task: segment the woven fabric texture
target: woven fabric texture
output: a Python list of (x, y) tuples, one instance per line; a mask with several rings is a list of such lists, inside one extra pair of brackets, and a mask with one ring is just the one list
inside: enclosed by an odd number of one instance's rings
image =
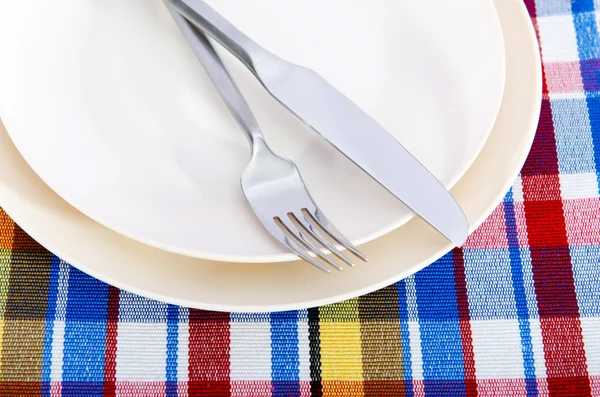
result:
[(531, 154), (517, 181), (502, 203), (461, 249), (456, 249), (418, 274), (378, 292), (339, 304), (295, 312), (260, 314), (219, 313), (191, 310), (141, 298), (95, 280), (52, 255), (25, 234), (4, 212), (0, 211), (0, 395), (93, 396), (419, 396), (600, 396), (600, 36), (598, 31), (600, 0), (525, 0), (541, 44), (544, 67), (544, 93), (540, 123)]

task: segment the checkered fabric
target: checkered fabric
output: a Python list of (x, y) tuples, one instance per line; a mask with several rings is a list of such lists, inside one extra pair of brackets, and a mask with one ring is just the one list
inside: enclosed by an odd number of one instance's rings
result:
[(335, 305), (294, 312), (262, 314), (219, 313), (191, 310), (141, 298), (93, 279), (41, 248), (0, 210), (0, 395), (89, 396), (450, 396), (600, 396), (600, 36), (598, 31), (600, 0), (526, 0), (541, 43), (545, 80), (541, 119), (531, 154), (517, 181), (498, 208), (461, 249), (457, 249), (414, 276), (375, 293)]

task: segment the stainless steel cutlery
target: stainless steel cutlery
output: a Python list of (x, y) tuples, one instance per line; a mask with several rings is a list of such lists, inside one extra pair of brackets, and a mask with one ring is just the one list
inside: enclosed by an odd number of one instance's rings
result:
[(246, 135), (252, 148), (252, 155), (250, 161), (241, 178), (242, 189), (250, 205), (265, 228), (280, 242), (303, 259), (328, 273), (329, 269), (308, 254), (313, 254), (332, 267), (342, 271), (341, 266), (327, 256), (327, 250), (347, 264), (353, 266), (353, 262), (334, 245), (339, 244), (359, 258), (366, 261), (366, 257), (331, 224), (312, 199), (295, 164), (291, 161), (278, 156), (269, 148), (253, 114), (207, 38), (168, 4), (170, 11), (175, 21), (205, 69), (218, 92)]
[[(310, 197), (294, 164), (273, 154), (260, 134), (255, 120), (209, 43), (199, 30), (212, 37), (242, 61), (271, 95), (437, 230), (456, 245), (462, 245), (468, 234), (468, 223), (459, 205), (441, 183), (388, 132), (354, 103), (312, 70), (286, 61), (267, 51), (244, 34), (202, 0), (165, 0), (182, 31), (198, 55), (235, 117), (247, 134), (253, 146), (252, 160), (242, 179), (242, 187), (252, 207), (267, 229), (279, 240), (301, 257), (314, 264), (314, 260), (306, 255), (305, 250), (314, 253), (330, 264), (331, 260), (309, 241), (318, 242), (347, 262), (346, 258), (331, 245), (325, 245), (322, 236), (316, 233), (318, 224), (334, 234), (338, 242), (360, 257), (360, 253), (329, 224)], [(273, 225), (274, 218), (280, 225)]]

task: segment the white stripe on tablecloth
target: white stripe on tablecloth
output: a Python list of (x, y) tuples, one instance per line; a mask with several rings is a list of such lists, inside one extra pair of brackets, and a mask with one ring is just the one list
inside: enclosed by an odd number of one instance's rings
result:
[(564, 174), (559, 174), (560, 185), (561, 189), (561, 197), (564, 199), (579, 199), (596, 198), (600, 197), (598, 185), (598, 175), (594, 172), (590, 172), (588, 173)]
[(62, 381), (64, 349), (64, 340), (66, 320), (66, 312), (68, 293), (68, 288), (70, 265), (61, 260), (59, 264), (59, 272), (57, 290), (55, 319), (53, 324), (52, 345), (51, 370), (50, 377), (51, 381)]
[(249, 315), (239, 314), (232, 314), (230, 325), (230, 377), (232, 381), (240, 380), (253, 381), (253, 380), (262, 381), (271, 380), (271, 331), (270, 318), (268, 314), (253, 314)]
[(167, 337), (167, 323), (119, 322), (117, 340), (116, 371), (116, 377), (118, 381), (128, 381), (147, 382), (166, 381)]
[(537, 21), (542, 49), (542, 56), (543, 62), (547, 63), (551, 62), (578, 61), (579, 57), (575, 28), (572, 15), (558, 15), (538, 18)]
[(536, 378), (547, 378), (544, 353), (544, 348), (542, 336), (541, 326), (539, 318), (530, 318), (530, 331), (532, 346), (533, 353), (534, 357), (535, 371)]
[(418, 320), (418, 312), (416, 286), (414, 277), (410, 277), (405, 280), (407, 309), (408, 315), (408, 325), (410, 344), (411, 366), (413, 380), (423, 380), (423, 366), (421, 346), (420, 328)]
[(518, 379), (524, 377), (524, 368), (519, 323), (518, 319), (514, 319), (472, 320), (470, 322), (475, 363), (476, 375), (477, 379)]
[(298, 312), (298, 321), (297, 325), (298, 341), (299, 369), (299, 381), (311, 381), (310, 372), (310, 341), (309, 336), (308, 313), (305, 309)]
[(580, 318), (584, 345), (585, 347), (585, 351), (589, 353), (586, 358), (587, 360), (587, 364), (588, 374), (591, 376), (600, 376), (600, 317), (584, 317)]
[(116, 376), (117, 381), (146, 382), (166, 381), (167, 343), (168, 326), (167, 321), (167, 305), (159, 302), (140, 297), (136, 295), (122, 291), (120, 295), (119, 318), (117, 333)]

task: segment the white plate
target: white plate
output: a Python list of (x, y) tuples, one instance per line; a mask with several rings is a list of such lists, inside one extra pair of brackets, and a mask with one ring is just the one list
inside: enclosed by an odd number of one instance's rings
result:
[[(103, 225), (152, 246), (191, 256), (224, 261), (269, 262), (294, 259), (262, 229), (243, 197), (238, 181), (250, 155), (246, 140), (172, 21), (161, 0), (58, 0), (50, 2), (28, 1), (1, 2), (0, 9), (0, 47), (4, 53), (0, 68), (0, 114), (17, 148), (40, 177), (69, 203)], [(496, 118), (504, 87), (505, 61), (501, 29), (491, 0), (417, 1), (377, 0), (353, 1), (212, 0), (216, 8), (264, 46), (287, 59), (314, 68), (377, 119), (450, 188), (468, 168), (484, 144)], [(360, 244), (385, 234), (409, 220), (410, 211), (274, 101), (247, 71), (227, 53), (222, 52), (250, 103), (270, 143), (278, 152), (296, 161), (312, 193), (326, 215), (353, 241)]]
[[(450, 249), (450, 244), (419, 219), (414, 219), (399, 229), (363, 246), (372, 261), (328, 276), (301, 262), (250, 265), (201, 260), (169, 253), (143, 245), (118, 234), (84, 216), (51, 191), (27, 165), (3, 129), (0, 134), (0, 204), (15, 221), (44, 246), (85, 272), (106, 282), (147, 297), (190, 307), (226, 311), (274, 311), (318, 306), (354, 297), (376, 290), (406, 277), (434, 261)], [(541, 103), (541, 70), (536, 38), (527, 12), (521, 0), (495, 0), (503, 24), (507, 50), (507, 84), (499, 116), (487, 143), (473, 165), (452, 191), (466, 212), (472, 230), (482, 223), (501, 200), (522, 167), (534, 137)]]

